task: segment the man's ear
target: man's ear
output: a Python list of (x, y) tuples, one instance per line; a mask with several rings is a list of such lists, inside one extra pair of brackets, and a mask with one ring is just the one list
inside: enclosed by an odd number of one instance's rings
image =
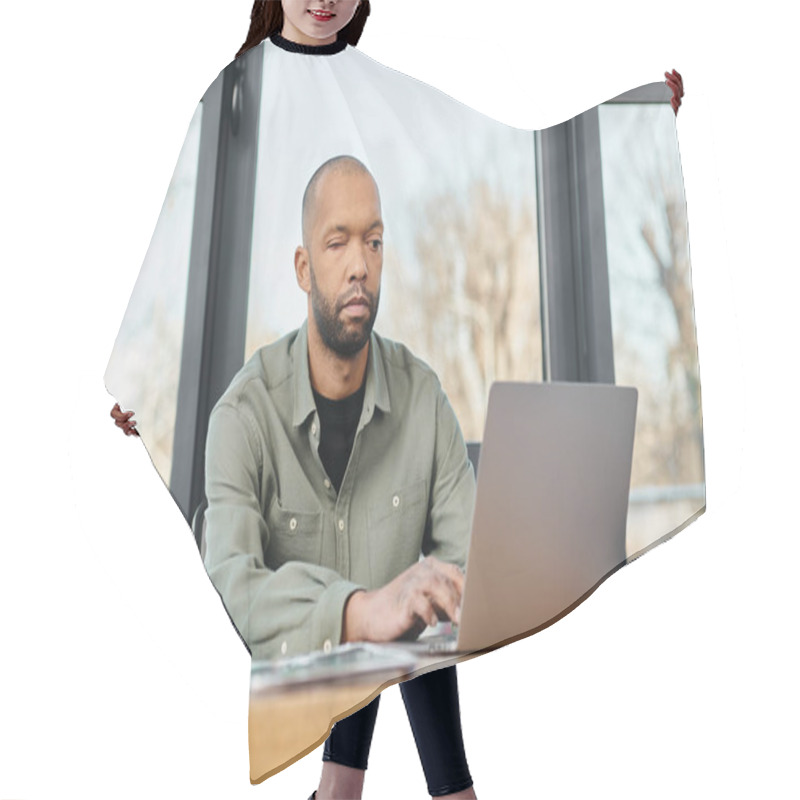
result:
[(308, 252), (305, 247), (297, 246), (295, 253), (294, 262), (297, 282), (299, 286), (306, 294), (310, 294), (311, 290), (310, 267), (310, 262)]

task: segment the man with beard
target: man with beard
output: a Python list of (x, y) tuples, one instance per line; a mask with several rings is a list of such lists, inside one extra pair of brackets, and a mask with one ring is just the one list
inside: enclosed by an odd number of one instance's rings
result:
[(206, 452), (206, 568), (254, 659), (290, 656), (353, 641), (389, 641), (414, 633), (444, 617), (458, 622), (475, 482), (458, 422), (434, 372), (405, 348), (372, 332), (379, 303), (383, 250), (383, 227), (378, 189), (368, 169), (354, 157), (339, 156), (323, 164), (311, 178), (303, 198), (303, 243), (295, 252), (296, 281), (308, 297), (308, 318), (300, 329), (259, 350), (239, 372), (211, 413)]
[[(341, 155), (321, 165), (304, 192), (302, 218), (303, 244), (295, 252), (296, 279), (308, 298), (308, 318), (300, 329), (259, 350), (239, 372), (211, 413), (206, 452), (206, 568), (254, 659), (290, 656), (353, 641), (387, 641), (414, 634), (441, 617), (458, 621), (475, 487), (474, 477), (458, 422), (434, 372), (405, 348), (374, 333), (383, 263), (383, 226), (378, 188), (366, 167), (355, 158)], [(431, 795), (459, 798), (475, 798), (462, 740), (455, 668), (449, 666), (400, 685)], [(325, 746), (323, 772), (316, 798), (360, 797), (380, 697), (335, 725)]]

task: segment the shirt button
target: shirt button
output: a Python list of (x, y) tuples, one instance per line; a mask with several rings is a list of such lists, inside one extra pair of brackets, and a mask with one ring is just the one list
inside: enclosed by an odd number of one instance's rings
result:
[(329, 653), (331, 651), (332, 647), (331, 641), (328, 639), (326, 639), (323, 645), (323, 649), (325, 653)]
[(338, 527), (340, 531), (343, 531), (344, 529), (344, 520), (342, 519), (340, 519), (338, 523)]
[(291, 531), (295, 530), (297, 526), (297, 522), (296, 518), (291, 518), (289, 525)]
[(326, 478), (324, 481), (324, 484), (327, 489), (331, 488), (331, 484), (330, 480)]
[(392, 500), (392, 504), (396, 509), (398, 507), (400, 503), (400, 499), (398, 495), (395, 495)]
[(287, 653), (288, 646), (286, 641), (283, 641), (281, 645), (281, 654), (284, 655)]
[(316, 435), (316, 424), (314, 423), (312, 423), (311, 430), (312, 435)]

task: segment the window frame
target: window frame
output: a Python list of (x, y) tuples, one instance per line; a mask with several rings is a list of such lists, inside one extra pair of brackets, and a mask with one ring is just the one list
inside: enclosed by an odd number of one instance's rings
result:
[(264, 48), (254, 48), (223, 70), (202, 98), (203, 110), (187, 296), (172, 463), (169, 490), (188, 522), (205, 497), (205, 443), (211, 410), (243, 363), (249, 281)]

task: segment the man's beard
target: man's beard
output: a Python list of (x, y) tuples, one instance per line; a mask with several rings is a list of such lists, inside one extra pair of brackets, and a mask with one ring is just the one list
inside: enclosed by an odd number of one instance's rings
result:
[[(379, 303), (380, 291), (374, 295), (365, 290), (349, 292), (331, 303), (321, 294), (316, 283), (312, 266), (310, 270), (311, 284), (311, 304), (317, 329), (324, 344), (329, 350), (344, 358), (351, 358), (361, 351), (369, 339), (374, 325)], [(356, 295), (362, 295), (368, 304), (369, 314), (365, 320), (359, 323), (353, 322), (348, 326), (341, 318), (341, 312), (345, 305)]]

